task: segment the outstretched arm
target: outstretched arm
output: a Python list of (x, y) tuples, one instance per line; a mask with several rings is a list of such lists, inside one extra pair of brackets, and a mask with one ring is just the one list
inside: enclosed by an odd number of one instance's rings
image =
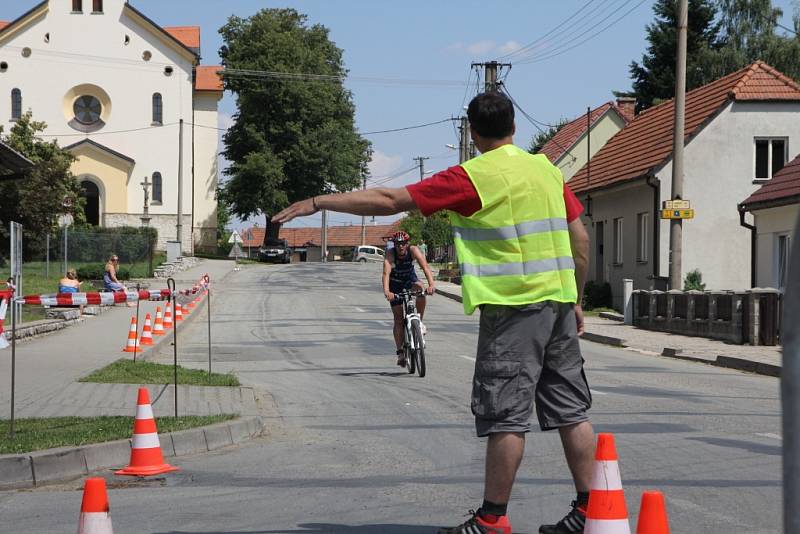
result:
[(391, 215), (417, 208), (406, 188), (400, 188), (378, 188), (349, 192), (350, 193), (322, 195), (300, 201), (295, 203), (273, 216), (272, 221), (280, 224), (288, 222), (295, 218), (313, 214), (322, 209), (359, 215)]

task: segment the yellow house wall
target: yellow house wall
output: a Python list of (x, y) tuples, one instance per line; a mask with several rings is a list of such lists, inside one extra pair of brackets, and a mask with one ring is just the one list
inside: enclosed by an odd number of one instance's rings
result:
[(71, 152), (77, 157), (71, 168), (72, 173), (81, 180), (84, 175), (89, 175), (88, 179), (95, 182), (101, 190), (101, 213), (128, 213), (127, 201), (128, 195), (129, 169), (130, 165), (104, 152), (91, 147), (80, 147)]
[[(591, 155), (594, 156), (608, 141), (612, 137), (625, 126), (624, 121), (614, 111), (607, 113), (591, 127)], [(566, 182), (585, 165), (587, 161), (587, 136), (584, 134), (572, 148), (568, 151), (555, 163), (560, 169)]]

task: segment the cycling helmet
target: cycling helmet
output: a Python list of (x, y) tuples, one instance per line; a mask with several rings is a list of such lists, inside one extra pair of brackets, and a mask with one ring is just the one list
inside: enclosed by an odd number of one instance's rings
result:
[(396, 243), (409, 242), (410, 238), (409, 234), (404, 231), (398, 231), (393, 235), (392, 240)]

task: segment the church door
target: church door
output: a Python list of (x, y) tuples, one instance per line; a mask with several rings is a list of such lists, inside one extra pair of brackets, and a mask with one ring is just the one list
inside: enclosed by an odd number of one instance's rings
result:
[(95, 183), (85, 180), (81, 182), (82, 191), (82, 196), (85, 200), (85, 205), (84, 209), (87, 223), (94, 226), (100, 226), (100, 192), (98, 187)]

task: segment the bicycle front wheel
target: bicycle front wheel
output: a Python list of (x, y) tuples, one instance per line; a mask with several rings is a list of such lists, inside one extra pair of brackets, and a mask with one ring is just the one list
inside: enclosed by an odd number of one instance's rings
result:
[(405, 332), (404, 354), (406, 361), (406, 367), (409, 374), (414, 374), (416, 368), (414, 356), (414, 351), (411, 347), (411, 340), (407, 330)]
[(418, 374), (420, 377), (424, 377), (426, 373), (426, 367), (424, 343), (421, 328), (420, 321), (416, 319), (412, 321), (412, 335), (414, 339), (414, 343), (415, 349), (413, 350), (414, 354), (413, 361), (415, 361)]

